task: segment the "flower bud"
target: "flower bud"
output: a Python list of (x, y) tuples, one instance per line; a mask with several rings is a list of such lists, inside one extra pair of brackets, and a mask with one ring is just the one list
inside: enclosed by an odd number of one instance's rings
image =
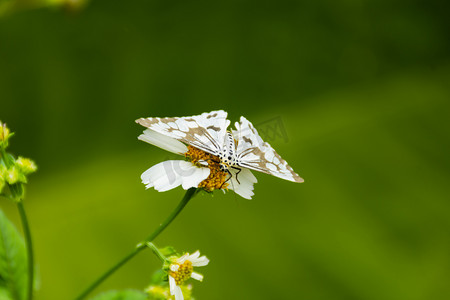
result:
[(152, 285), (145, 290), (145, 291), (148, 295), (150, 299), (155, 300), (161, 300), (170, 299), (170, 294), (169, 287), (167, 286), (165, 287), (157, 285), (158, 286)]
[(34, 172), (37, 170), (37, 166), (36, 165), (32, 160), (25, 158), (18, 156), (20, 157), (16, 160), (16, 164), (22, 173), (26, 175)]
[(8, 140), (12, 135), (12, 134), (7, 126), (6, 128), (6, 123), (2, 123), (0, 120), (0, 147), (5, 148), (6, 148), (8, 144)]
[(21, 172), (19, 170), (16, 166), (14, 166), (11, 168), (6, 170), (4, 177), (5, 177), (6, 182), (10, 185), (12, 185), (20, 181), (21, 176)]

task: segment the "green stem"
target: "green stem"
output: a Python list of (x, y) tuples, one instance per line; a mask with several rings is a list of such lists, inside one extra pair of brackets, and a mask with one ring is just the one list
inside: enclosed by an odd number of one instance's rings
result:
[(186, 192), (182, 200), (174, 210), (167, 218), (163, 223), (161, 223), (157, 229), (143, 241), (137, 245), (135, 249), (123, 258), (110, 269), (102, 275), (82, 292), (75, 300), (79, 300), (83, 299), (99, 285), (123, 265), (140, 252), (144, 249), (148, 248), (147, 242), (151, 242), (171, 223), (182, 210), (193, 196), (196, 194), (197, 188), (189, 188)]
[(159, 250), (153, 243), (149, 242), (146, 243), (146, 244), (152, 251), (163, 263), (168, 260)]
[(28, 278), (27, 295), (26, 299), (31, 300), (33, 296), (34, 271), (34, 263), (32, 243), (31, 235), (28, 221), (22, 200), (17, 202), (17, 205), (21, 219), (25, 238), (26, 242), (26, 246), (28, 261)]

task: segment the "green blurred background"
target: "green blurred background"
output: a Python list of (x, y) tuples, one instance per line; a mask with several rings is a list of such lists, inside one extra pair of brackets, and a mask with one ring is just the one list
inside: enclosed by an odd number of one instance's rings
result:
[[(79, 10), (48, 8), (15, 11), (0, 18), (0, 118), (16, 132), (9, 151), (35, 159), (41, 170), (30, 178), (26, 205), (31, 223), (40, 277), (37, 299), (71, 299), (145, 237), (166, 217), (183, 196), (182, 188), (164, 193), (144, 189), (139, 175), (150, 166), (175, 156), (137, 140), (142, 128), (133, 122), (137, 117), (194, 115), (215, 109), (225, 109), (234, 123), (242, 114), (258, 125), (272, 119), (278, 120), (285, 135), (266, 138), (306, 181), (300, 185), (259, 173), (253, 201), (248, 201), (231, 193), (197, 196), (156, 242), (158, 246), (172, 245), (187, 252), (199, 249), (212, 260), (209, 266), (200, 270), (205, 276), (204, 283), (194, 283), (194, 293), (198, 299), (386, 299), (450, 299), (450, 163), (449, 154), (450, 71), (449, 4), (445, 1), (330, 0), (314, 1), (94, 1)], [(107, 280), (95, 293), (110, 289), (145, 288), (153, 272), (161, 265), (149, 250), (141, 254)], [(14, 204), (1, 200), (1, 208), (20, 227)]]

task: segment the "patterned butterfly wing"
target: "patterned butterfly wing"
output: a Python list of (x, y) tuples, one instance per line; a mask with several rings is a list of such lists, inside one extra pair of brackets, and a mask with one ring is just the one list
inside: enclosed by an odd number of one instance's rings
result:
[(220, 152), (225, 136), (227, 128), (231, 122), (225, 118), (227, 118), (227, 112), (220, 110), (189, 117), (157, 118), (141, 118), (135, 121), (139, 124), (152, 130), (167, 136), (173, 138), (211, 154), (216, 155)]
[(304, 181), (276, 152), (268, 143), (263, 141), (254, 127), (246, 118), (242, 117), (241, 116), (240, 123), (235, 122), (236, 130), (232, 130), (234, 138), (237, 142), (236, 154), (239, 166), (269, 174), (287, 180), (300, 183)]

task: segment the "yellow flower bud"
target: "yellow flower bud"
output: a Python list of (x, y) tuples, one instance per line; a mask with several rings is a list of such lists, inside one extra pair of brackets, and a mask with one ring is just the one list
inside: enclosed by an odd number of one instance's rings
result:
[(19, 170), (16, 166), (13, 166), (13, 167), (7, 170), (6, 169), (6, 173), (4, 176), (7, 183), (11, 185), (16, 183), (20, 180), (21, 174)]
[(6, 123), (2, 123), (0, 120), (0, 141), (6, 141), (8, 139), (10, 132), (9, 128), (7, 126), (6, 128)]
[(16, 164), (22, 172), (26, 175), (36, 171), (37, 170), (37, 166), (36, 165), (32, 160), (25, 158), (18, 156), (20, 157), (16, 160)]
[(0, 120), (0, 148), (5, 149), (8, 147), (8, 139), (15, 133), (10, 132), (9, 128), (8, 127), (7, 128), (5, 123), (2, 123)]

